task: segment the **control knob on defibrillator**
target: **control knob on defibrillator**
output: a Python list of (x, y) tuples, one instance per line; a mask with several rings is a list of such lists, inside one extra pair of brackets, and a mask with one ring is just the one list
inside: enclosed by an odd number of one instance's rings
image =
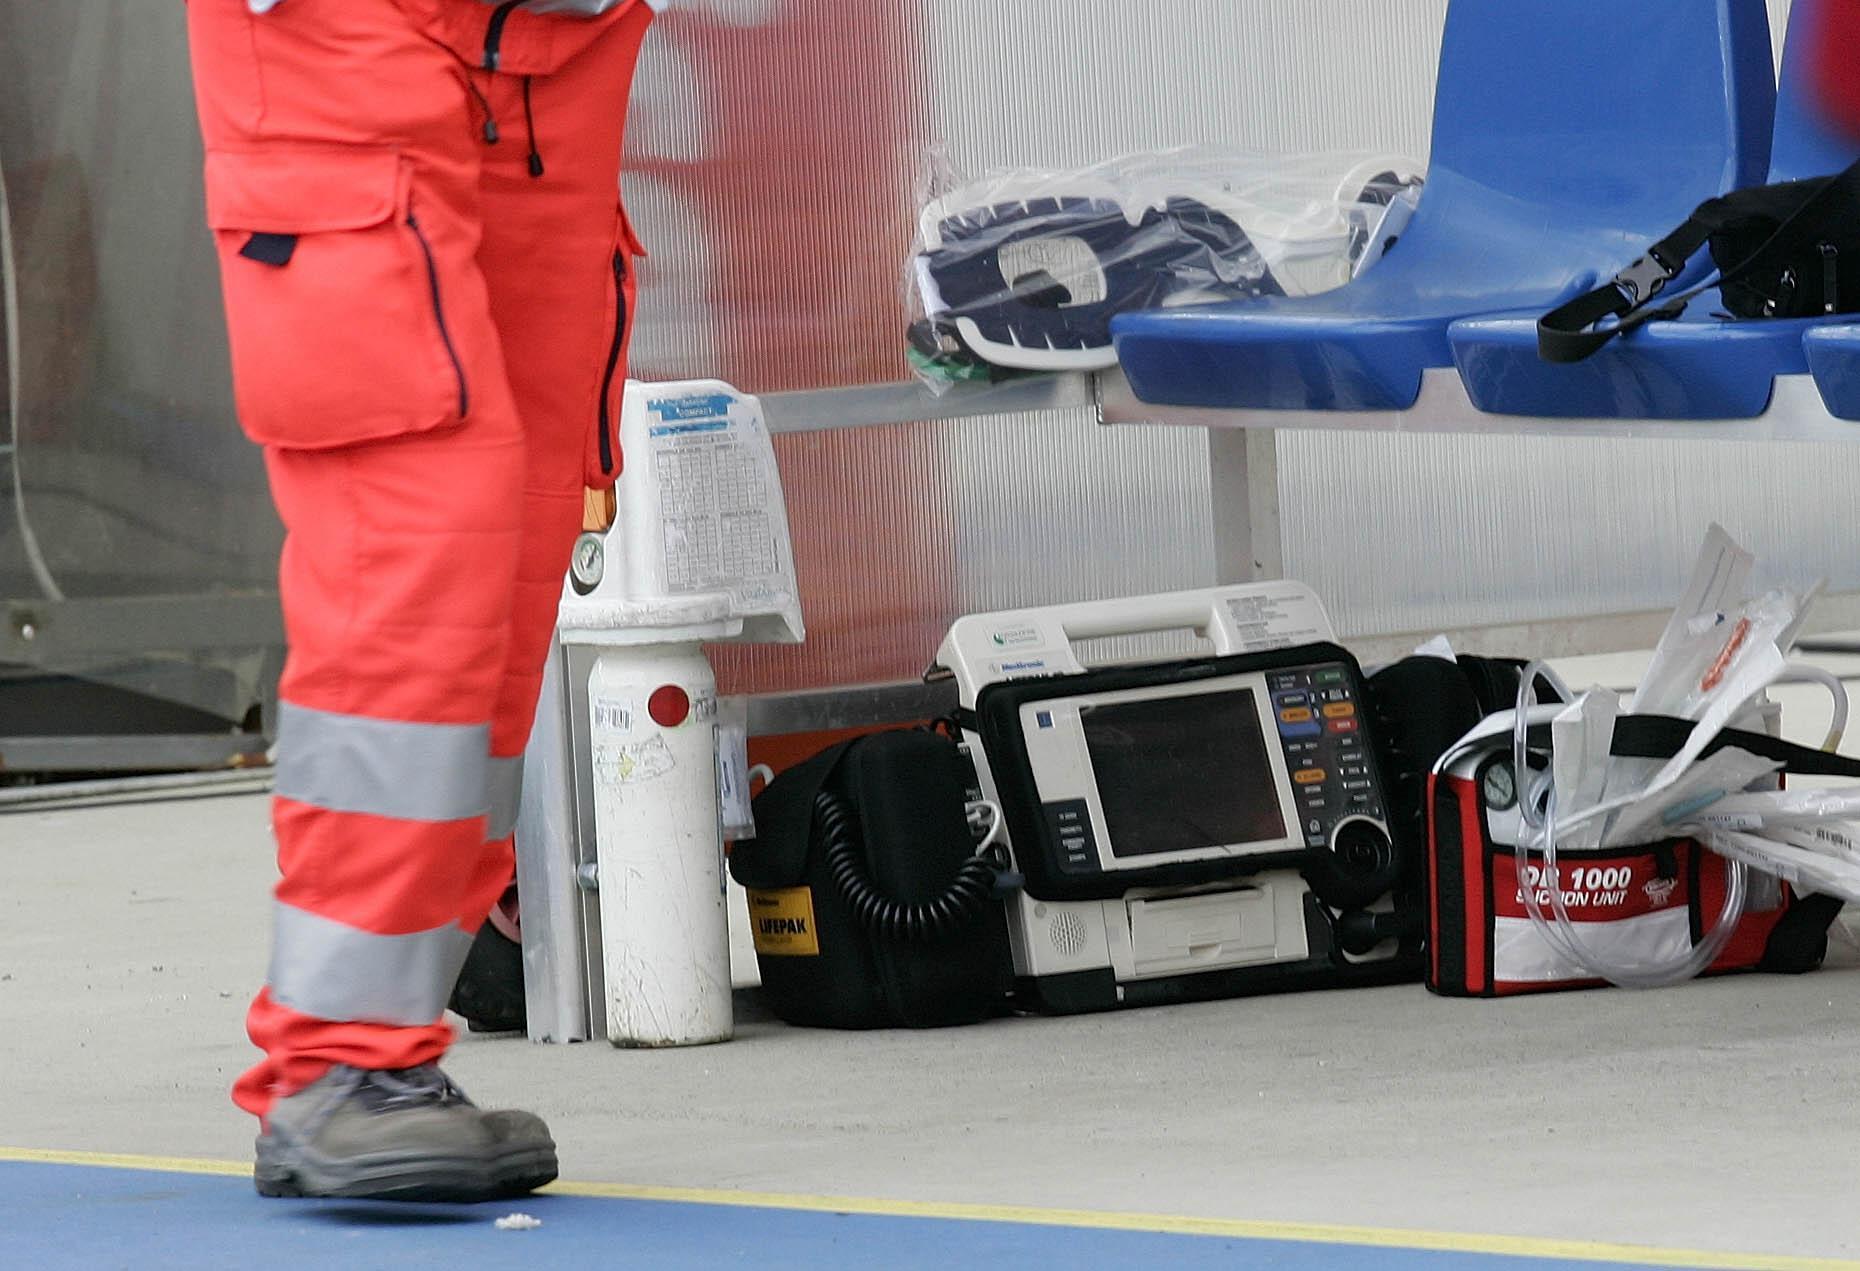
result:
[(1351, 816), (1341, 821), (1333, 830), (1327, 851), (1321, 852), (1307, 872), (1308, 881), (1320, 901), (1338, 910), (1364, 909), (1394, 888), (1399, 879), (1400, 863), (1385, 825), (1364, 816)]

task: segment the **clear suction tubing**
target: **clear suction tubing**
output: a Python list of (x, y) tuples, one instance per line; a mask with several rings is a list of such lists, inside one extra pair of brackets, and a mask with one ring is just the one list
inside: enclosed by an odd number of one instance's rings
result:
[(1543, 939), (1561, 958), (1584, 972), (1625, 988), (1660, 988), (1695, 978), (1721, 954), (1743, 914), (1747, 893), (1747, 866), (1731, 859), (1724, 902), (1716, 920), (1686, 956), (1669, 962), (1612, 960), (1589, 945), (1567, 911), (1556, 849), (1561, 835), (1635, 801), (1641, 792), (1601, 802), (1559, 824), (1555, 786), (1548, 765), (1526, 793), (1522, 788), (1524, 775), (1529, 773), (1527, 711), (1536, 699), (1535, 686), (1541, 677), (1553, 685), (1558, 683), (1546, 663), (1536, 662), (1527, 667), (1521, 679), (1513, 737), (1513, 771), (1519, 775), (1523, 824), (1515, 849), (1516, 872), (1521, 884), (1530, 877), (1532, 851), (1539, 855), (1552, 913), (1545, 914), (1535, 886), (1520, 886), (1528, 916)]

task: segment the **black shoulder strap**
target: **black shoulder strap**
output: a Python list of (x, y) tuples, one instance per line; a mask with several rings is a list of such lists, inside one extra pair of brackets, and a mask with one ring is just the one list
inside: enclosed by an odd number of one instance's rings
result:
[[(1763, 187), (1731, 192), (1700, 204), (1693, 215), (1605, 285), (1577, 297), (1544, 315), (1538, 322), (1539, 354), (1548, 363), (1574, 363), (1588, 358), (1614, 338), (1650, 321), (1677, 317), (1695, 295), (1747, 273), (1802, 219), (1860, 181), (1859, 161), (1838, 175), (1797, 183), (1816, 187), (1782, 218), (1775, 231), (1745, 258), (1654, 309), (1652, 302), (1720, 228), (1752, 213), (1773, 210), (1779, 187)], [(1611, 316), (1619, 320), (1614, 326), (1597, 330), (1594, 325)]]
[[(1813, 749), (1762, 734), (1726, 728), (1702, 752), (1706, 756), (1731, 747), (1783, 764), (1785, 772), (1797, 775), (1860, 778), (1860, 761)], [(1657, 715), (1629, 715), (1618, 718), (1609, 754), (1619, 758), (1670, 759), (1682, 749), (1694, 728), (1693, 721)], [(1551, 744), (1551, 729), (1547, 724), (1531, 727), (1528, 739), (1532, 746), (1547, 747)]]
[(1708, 239), (1711, 231), (1696, 215), (1654, 246), (1605, 285), (1578, 296), (1538, 319), (1539, 357), (1551, 363), (1574, 363), (1588, 358), (1621, 332), (1620, 326), (1599, 330), (1594, 325), (1611, 316), (1623, 320), (1652, 301)]
[[(1707, 756), (1723, 749), (1736, 748), (1783, 764), (1786, 772), (1797, 775), (1860, 778), (1860, 761), (1813, 749), (1762, 734), (1726, 728), (1702, 752)], [(1631, 715), (1618, 719), (1610, 753), (1616, 756), (1655, 759), (1669, 759), (1683, 747), (1695, 724), (1688, 720), (1652, 715)]]

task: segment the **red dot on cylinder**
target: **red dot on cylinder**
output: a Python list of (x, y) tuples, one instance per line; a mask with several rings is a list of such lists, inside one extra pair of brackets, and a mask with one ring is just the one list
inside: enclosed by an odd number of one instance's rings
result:
[(665, 685), (653, 691), (648, 700), (648, 713), (659, 726), (666, 728), (676, 727), (685, 721), (690, 711), (690, 699), (685, 690), (675, 685)]

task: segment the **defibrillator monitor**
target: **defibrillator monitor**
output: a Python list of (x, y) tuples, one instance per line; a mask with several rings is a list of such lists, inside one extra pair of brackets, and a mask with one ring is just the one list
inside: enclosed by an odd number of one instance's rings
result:
[(1079, 871), (1134, 869), (1172, 861), (1276, 852), (1303, 845), (1291, 832), (1296, 815), (1290, 785), (1268, 751), (1270, 697), (1261, 676), (1253, 675), (1200, 684), (1079, 695), (1021, 706), (1021, 726), (1045, 816), (1060, 839), (1063, 868)]
[(976, 708), (1030, 893), (1055, 899), (1118, 896), (1134, 886), (1173, 887), (1233, 874), (1236, 868), (1303, 868), (1317, 856), (1367, 865), (1389, 857), (1384, 800), (1361, 709), (1362, 695), (1357, 668), (1340, 649), (1336, 657), (1307, 662), (1280, 652), (995, 684), (982, 693)]

